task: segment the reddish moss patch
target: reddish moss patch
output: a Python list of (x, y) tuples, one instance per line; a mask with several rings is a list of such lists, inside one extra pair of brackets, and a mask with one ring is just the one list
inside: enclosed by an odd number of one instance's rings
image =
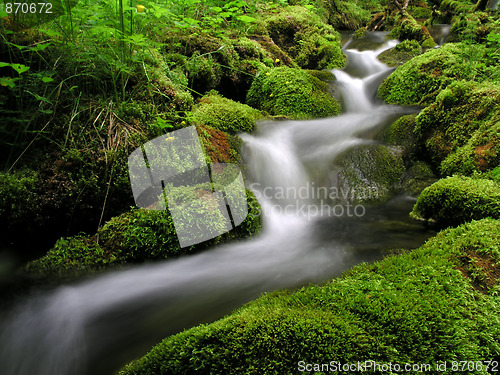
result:
[(200, 125), (198, 127), (198, 132), (205, 148), (206, 153), (210, 158), (213, 163), (231, 163), (236, 161), (234, 154), (231, 149), (228, 139), (228, 135), (221, 131), (208, 126)]
[(482, 253), (478, 253), (472, 250), (467, 250), (465, 255), (458, 257), (458, 264), (456, 268), (468, 279), (476, 290), (482, 293), (487, 294), (493, 287), (497, 285), (500, 278), (500, 264), (496, 263), (489, 254)]

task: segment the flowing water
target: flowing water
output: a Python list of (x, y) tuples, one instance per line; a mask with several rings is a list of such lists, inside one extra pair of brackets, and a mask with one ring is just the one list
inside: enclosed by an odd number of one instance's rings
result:
[(256, 135), (244, 135), (244, 154), (248, 164), (247, 183), (254, 191), (262, 206), (263, 230), (259, 235), (247, 241), (221, 246), (203, 253), (159, 264), (138, 266), (128, 270), (113, 272), (27, 298), (6, 317), (0, 341), (0, 361), (3, 375), (87, 375), (110, 374), (128, 361), (142, 354), (162, 338), (203, 322), (210, 322), (263, 293), (281, 288), (293, 288), (331, 278), (357, 263), (380, 258), (384, 249), (418, 247), (430, 233), (406, 218), (414, 200), (401, 194), (385, 204), (373, 207), (348, 207), (345, 200), (323, 200), (322, 193), (337, 186), (336, 175), (333, 165), (336, 158), (349, 148), (373, 143), (371, 134), (410, 110), (382, 104), (375, 99), (376, 88), (391, 70), (377, 60), (375, 55), (396, 44), (392, 41), (385, 42), (383, 33), (368, 33), (367, 39), (350, 42), (345, 50), (349, 63), (345, 70), (333, 71), (337, 78), (334, 89), (342, 95), (344, 113), (338, 117), (306, 121), (262, 122)]

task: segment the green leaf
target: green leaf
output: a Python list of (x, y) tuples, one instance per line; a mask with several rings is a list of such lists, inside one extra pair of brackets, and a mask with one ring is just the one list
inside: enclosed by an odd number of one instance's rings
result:
[(33, 47), (28, 48), (32, 51), (42, 51), (46, 49), (47, 47), (51, 45), (51, 43), (49, 42), (47, 43), (43, 43), (37, 44)]
[(21, 74), (29, 70), (31, 68), (22, 64), (11, 64), (11, 67), (19, 73), (17, 74)]
[(0, 77), (0, 85), (5, 87), (6, 86), (11, 87), (9, 88), (13, 88), (16, 86), (14, 82), (17, 80), (18, 80), (18, 78), (2, 77)]
[(27, 90), (26, 92), (27, 92), (32, 95), (36, 98), (36, 100), (42, 101), (48, 104), (52, 104), (52, 102), (47, 98), (41, 96), (35, 93), (31, 92)]
[(39, 111), (44, 114), (51, 114), (54, 112), (51, 110), (44, 110), (40, 109)]
[(43, 77), (42, 76), (42, 80), (44, 83), (48, 83), (54, 81), (54, 79), (50, 77), (45, 77), (47, 76)]
[(256, 18), (245, 15), (241, 15), (236, 17), (238, 20), (247, 23), (251, 23), (256, 21)]

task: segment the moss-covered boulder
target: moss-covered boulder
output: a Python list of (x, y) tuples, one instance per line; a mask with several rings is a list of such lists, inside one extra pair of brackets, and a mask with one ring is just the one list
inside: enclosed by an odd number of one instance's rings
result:
[(484, 43), (491, 32), (500, 32), (500, 26), (497, 21), (499, 17), (483, 12), (467, 12), (461, 14), (454, 18), (447, 41), (452, 42), (469, 41), (477, 43)]
[(425, 26), (419, 23), (408, 13), (404, 13), (404, 14), (397, 22), (397, 26), (391, 31), (391, 35), (397, 36), (398, 39), (403, 40), (414, 40), (420, 43), (424, 47), (432, 47), (437, 46), (429, 32)]
[(284, 67), (262, 70), (255, 79), (247, 95), (247, 103), (251, 106), (266, 112), (274, 116), (286, 116), (290, 118), (300, 119), (309, 118), (318, 118), (332, 116), (339, 114), (341, 109), (337, 101), (330, 95), (326, 84), (315, 77), (302, 70)]
[[(249, 213), (245, 220), (238, 226), (232, 230), (210, 240), (186, 247), (180, 247), (173, 221), (168, 210), (155, 210), (135, 209), (111, 219), (93, 236), (79, 235), (58, 240), (52, 249), (43, 257), (28, 264), (26, 268), (28, 272), (48, 274), (70, 274), (94, 271), (113, 266), (159, 260), (197, 252), (214, 245), (232, 240), (245, 238), (258, 232), (261, 228), (260, 213), (260, 206), (251, 192), (247, 190), (247, 198)], [(199, 200), (204, 213), (203, 219), (207, 227), (218, 231), (220, 221), (216, 215), (217, 211), (210, 206), (210, 199)], [(183, 188), (179, 193), (184, 196), (191, 194), (199, 197), (200, 190)]]
[(426, 163), (422, 161), (414, 161), (406, 170), (401, 180), (401, 188), (408, 194), (412, 196), (418, 196), (422, 191), (424, 189), (434, 183), (438, 179), (431, 167)]
[(412, 211), (412, 216), (419, 219), (431, 220), (442, 226), (455, 226), (468, 221), (489, 217), (500, 219), (500, 185), (492, 180), (480, 179), (458, 176), (453, 176), (438, 181), (424, 190), (419, 197)]
[(408, 160), (414, 155), (416, 146), (416, 135), (414, 134), (416, 114), (402, 116), (390, 125), (382, 134), (382, 139), (385, 144), (392, 146), (398, 146), (402, 148), (403, 152), (403, 159)]
[[(119, 375), (154, 375), (203, 373), (220, 374), (281, 374), (299, 371), (309, 373), (341, 372), (329, 366), (368, 361), (403, 363), (435, 363), (465, 358), (474, 362), (499, 356), (500, 338), (499, 266), (500, 221), (485, 219), (441, 232), (417, 250), (397, 256), (391, 256), (373, 264), (359, 265), (342, 276), (322, 285), (311, 285), (294, 292), (282, 291), (266, 295), (246, 305), (225, 318), (211, 324), (198, 326), (164, 340), (142, 358), (128, 365)], [(326, 364), (315, 368), (314, 364)]]
[(421, 55), (414, 58), (395, 70), (382, 84), (379, 89), (378, 94), (381, 98), (391, 104), (412, 105), (418, 104), (422, 105), (431, 104), (439, 92), (452, 82), (463, 77), (465, 73), (464, 68), (466, 62), (464, 53), (467, 46), (461, 43), (457, 44), (450, 43), (444, 45), (437, 49), (432, 49)]
[(350, 192), (355, 201), (372, 202), (372, 203), (385, 201), (390, 197), (391, 193), (398, 189), (400, 179), (405, 169), (400, 150), (388, 147), (384, 145), (372, 145), (353, 148), (340, 157), (336, 162), (335, 169), (339, 170), (339, 182), (344, 190)]
[(341, 45), (340, 36), (334, 28), (321, 20), (315, 13), (306, 8), (299, 6), (281, 8), (277, 13), (265, 18), (265, 26), (269, 35), (276, 44), (291, 57), (301, 67), (305, 69), (329, 69), (340, 68), (344, 66), (346, 62), (346, 58), (341, 49)]
[(252, 132), (255, 128), (255, 121), (263, 116), (259, 111), (247, 105), (239, 103), (221, 96), (215, 92), (211, 92), (200, 99), (199, 103), (194, 106), (190, 117), (190, 121), (196, 124), (209, 126), (218, 130), (231, 134), (235, 134), (241, 132)]
[(476, 171), (486, 171), (495, 167), (500, 163), (500, 109), (497, 104), (500, 100), (500, 85), (485, 82), (481, 84), (470, 82), (459, 81), (450, 85), (437, 96), (436, 101), (426, 108), (417, 116), (415, 131), (430, 158), (443, 175), (450, 175), (454, 173), (469, 175)]
[(422, 53), (422, 49), (420, 45), (417, 41), (413, 40), (405, 40), (394, 47), (383, 52), (378, 55), (378, 59), (385, 64), (391, 67), (397, 67), (402, 65), (406, 62), (419, 55)]

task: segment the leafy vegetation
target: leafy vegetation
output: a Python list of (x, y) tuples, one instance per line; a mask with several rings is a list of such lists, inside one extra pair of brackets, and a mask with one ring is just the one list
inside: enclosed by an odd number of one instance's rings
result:
[[(154, 348), (145, 356), (127, 366), (120, 374), (125, 375), (184, 373), (196, 372), (241, 374), (262, 373), (285, 373), (297, 371), (300, 360), (306, 363), (323, 363), (332, 361), (351, 362), (369, 360), (405, 363), (467, 360), (478, 361), (499, 356), (500, 341), (498, 281), (491, 282), (495, 263), (499, 263), (500, 221), (485, 219), (442, 232), (417, 250), (398, 256), (392, 256), (372, 265), (364, 264), (356, 267), (342, 276), (323, 285), (312, 285), (294, 292), (282, 291), (263, 296), (217, 322), (193, 328), (165, 340)], [(489, 280), (479, 292), (475, 288), (479, 279)]]

